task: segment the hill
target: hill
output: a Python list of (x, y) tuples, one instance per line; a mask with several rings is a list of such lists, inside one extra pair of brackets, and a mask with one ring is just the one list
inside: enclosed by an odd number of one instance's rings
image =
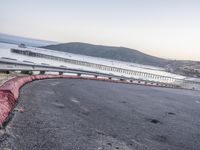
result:
[(98, 57), (116, 60), (129, 62), (147, 65), (162, 67), (166, 67), (169, 63), (170, 61), (166, 59), (160, 58), (154, 56), (148, 55), (137, 50), (123, 47), (114, 47), (110, 46), (94, 45), (85, 43), (73, 42), (72, 43), (68, 43), (53, 45), (44, 46), (41, 48), (43, 48), (60, 51), (65, 52), (90, 56)]

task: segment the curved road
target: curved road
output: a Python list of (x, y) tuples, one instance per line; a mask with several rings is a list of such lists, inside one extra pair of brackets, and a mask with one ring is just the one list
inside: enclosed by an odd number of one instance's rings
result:
[(200, 146), (200, 94), (194, 91), (173, 89), (150, 87), (134, 85), (111, 83), (99, 81), (95, 81), (74, 79), (52, 79), (32, 82), (26, 85), (22, 88), (18, 104), (13, 112), (13, 117), (6, 127), (6, 130), (0, 130), (0, 149), (7, 150), (57, 150), (124, 150), (199, 150)]

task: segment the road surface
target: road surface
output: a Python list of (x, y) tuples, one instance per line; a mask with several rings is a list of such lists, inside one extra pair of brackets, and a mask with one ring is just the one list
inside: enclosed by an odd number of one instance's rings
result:
[(0, 130), (0, 149), (11, 150), (67, 150), (159, 150), (199, 150), (200, 146), (200, 94), (194, 91), (143, 86), (104, 82), (102, 81), (95, 81), (75, 79), (51, 79), (49, 80), (35, 81), (26, 85), (22, 88), (18, 104), (13, 112), (13, 117), (7, 125), (5, 130)]

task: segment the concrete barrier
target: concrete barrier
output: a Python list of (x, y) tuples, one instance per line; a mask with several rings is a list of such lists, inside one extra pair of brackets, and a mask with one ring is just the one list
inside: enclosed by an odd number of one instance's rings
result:
[(0, 91), (0, 125), (1, 127), (3, 123), (4, 123), (7, 118), (9, 114), (16, 102), (16, 98), (15, 100), (14, 96), (10, 91), (4, 90), (5, 91)]

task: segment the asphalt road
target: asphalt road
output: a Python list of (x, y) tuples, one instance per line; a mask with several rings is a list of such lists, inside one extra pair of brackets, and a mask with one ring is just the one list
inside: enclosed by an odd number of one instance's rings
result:
[(151, 87), (115, 83), (111, 83), (100, 81), (94, 81), (74, 79), (52, 79), (50, 80), (35, 81), (26, 85), (22, 88), (18, 104), (13, 112), (14, 114), (11, 120), (6, 127), (6, 129), (0, 131), (0, 149), (5, 150), (68, 150), (160, 150), (200, 150), (200, 93), (194, 91)]

